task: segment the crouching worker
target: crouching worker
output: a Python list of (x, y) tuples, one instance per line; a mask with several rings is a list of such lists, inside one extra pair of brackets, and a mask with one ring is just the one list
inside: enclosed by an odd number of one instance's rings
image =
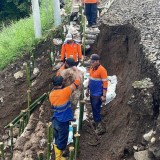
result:
[(72, 67), (75, 66), (75, 63), (73, 58), (68, 58), (60, 69), (57, 71), (56, 75), (59, 76), (60, 76), (62, 71), (64, 70)]
[(56, 160), (65, 160), (65, 159), (62, 155), (62, 151), (66, 149), (68, 139), (69, 129), (69, 121), (71, 121), (74, 119), (73, 114), (73, 112), (71, 108), (70, 97), (74, 90), (79, 86), (80, 82), (80, 78), (78, 74), (78, 69), (74, 65), (73, 69), (74, 69), (76, 73), (76, 77), (74, 81), (70, 86), (63, 88), (62, 84), (63, 80), (63, 77), (61, 76), (57, 76), (53, 77), (53, 82), (54, 88), (51, 93), (50, 92), (49, 99), (51, 104), (51, 108), (53, 109), (52, 123), (54, 130), (54, 134), (55, 142), (54, 147)]

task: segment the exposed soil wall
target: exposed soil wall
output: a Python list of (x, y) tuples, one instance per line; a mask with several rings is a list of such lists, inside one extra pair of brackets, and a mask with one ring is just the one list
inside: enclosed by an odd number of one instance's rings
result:
[[(93, 160), (103, 159), (111, 160), (117, 159), (117, 160), (126, 158), (128, 159), (132, 159), (133, 149), (134, 144), (141, 143), (142, 139), (142, 135), (152, 127), (153, 121), (152, 116), (141, 115), (141, 113), (133, 112), (128, 104), (130, 98), (133, 91), (132, 87), (132, 83), (137, 80), (140, 80), (146, 76), (149, 77), (151, 69), (148, 68), (145, 61), (144, 54), (142, 51), (142, 45), (140, 45), (140, 31), (133, 27), (129, 25), (115, 26), (110, 27), (106, 25), (103, 25), (100, 27), (101, 31), (97, 44), (97, 47), (94, 47), (91, 52), (98, 53), (101, 57), (101, 61), (102, 65), (106, 67), (109, 75), (116, 75), (118, 78), (118, 82), (116, 94), (117, 94), (116, 98), (108, 105), (103, 110), (102, 115), (104, 116), (103, 120), (105, 124), (107, 129), (107, 133), (101, 137), (101, 144), (96, 147), (86, 146), (86, 142), (93, 136), (92, 132), (88, 131), (87, 124), (83, 129), (81, 138), (80, 149), (80, 160), (84, 159)], [(146, 68), (148, 73), (146, 75)], [(155, 81), (156, 83), (156, 76)]]
[[(0, 124), (1, 132), (3, 131), (3, 127), (13, 120), (20, 112), (22, 110), (27, 108), (27, 86), (25, 68), (23, 64), (24, 62), (28, 62), (29, 60), (29, 54), (24, 54), (26, 55), (21, 58), (19, 58), (13, 63), (4, 70), (0, 72), (0, 96), (3, 100), (3, 103), (1, 100), (0, 105), (0, 110), (1, 108), (0, 117)], [(38, 76), (34, 78), (32, 82), (36, 79), (36, 84), (32, 87), (31, 88), (31, 97), (32, 101), (33, 101), (43, 94), (44, 92), (48, 92), (49, 88), (50, 81), (52, 76), (52, 69), (50, 65), (47, 53), (47, 49), (50, 49), (50, 41), (47, 41), (40, 44), (36, 47), (35, 51), (33, 51), (38, 58), (36, 58), (35, 62), (40, 72)], [(23, 73), (23, 77), (16, 80), (14, 77), (14, 73), (19, 72), (17, 71), (22, 71)]]

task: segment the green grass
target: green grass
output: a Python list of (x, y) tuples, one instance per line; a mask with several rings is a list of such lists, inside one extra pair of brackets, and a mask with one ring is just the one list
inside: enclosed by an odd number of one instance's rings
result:
[[(12, 23), (9, 27), (5, 28), (3, 28), (0, 34), (0, 69), (2, 69), (18, 57), (25, 53), (26, 53), (30, 52), (33, 48), (36, 43), (41, 40), (39, 40), (35, 39), (34, 34), (33, 19), (32, 15), (31, 17), (25, 19), (21, 19), (21, 20), (15, 23)], [(45, 1), (42, 2), (41, 9), (41, 19), (42, 33), (44, 36), (46, 30), (52, 27), (53, 25), (53, 13), (52, 9), (51, 0), (50, 1), (49, 8), (49, 12), (48, 16), (49, 20), (47, 19), (46, 12)]]

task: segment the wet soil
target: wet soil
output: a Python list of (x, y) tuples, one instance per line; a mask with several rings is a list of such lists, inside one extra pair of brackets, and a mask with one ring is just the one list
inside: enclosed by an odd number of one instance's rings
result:
[[(0, 124), (1, 132), (3, 132), (3, 127), (6, 125), (17, 116), (20, 112), (22, 110), (27, 108), (27, 85), (25, 72), (25, 68), (23, 65), (24, 62), (28, 62), (29, 58), (29, 53), (26, 53), (24, 56), (18, 59), (13, 63), (8, 66), (7, 68), (2, 71), (0, 71), (0, 97), (2, 97), (4, 102), (0, 102), (0, 110), (1, 108), (0, 117)], [(49, 91), (49, 87), (51, 80), (52, 75), (53, 77), (52, 70), (51, 65), (50, 65), (48, 57), (47, 50), (50, 49), (50, 41), (46, 41), (38, 45), (36, 49), (32, 52), (35, 53), (36, 58), (35, 63), (36, 67), (40, 69), (40, 73), (36, 78), (36, 84), (32, 87), (31, 88), (31, 102), (32, 102), (44, 93)], [(16, 80), (14, 77), (14, 73), (18, 72), (19, 71), (23, 71), (25, 75), (21, 78)]]
[[(142, 51), (141, 46), (139, 43), (140, 39), (140, 31), (129, 25), (108, 27), (103, 24), (100, 28), (101, 32), (98, 38), (97, 44), (92, 45), (91, 53), (98, 53), (101, 57), (101, 63), (107, 70), (109, 75), (116, 75), (118, 78), (118, 84), (116, 92), (117, 96), (113, 101), (102, 109), (103, 122), (106, 128), (107, 132), (100, 137), (100, 144), (96, 146), (89, 146), (88, 142), (95, 138), (92, 128), (85, 121), (81, 133), (80, 142), (80, 149), (79, 160), (108, 160), (133, 159), (133, 145), (141, 142), (142, 134), (151, 128), (152, 122), (151, 117), (145, 117), (133, 112), (127, 104), (132, 92), (132, 82), (140, 79), (144, 77), (146, 72), (145, 65), (144, 55)], [(3, 127), (19, 114), (21, 110), (27, 108), (27, 85), (25, 77), (17, 81), (13, 76), (16, 71), (23, 70), (23, 63), (29, 59), (28, 54), (23, 57), (18, 59), (7, 68), (0, 72), (1, 83), (0, 84), (0, 97), (3, 97), (4, 103), (0, 102), (0, 106), (1, 110), (0, 115), (0, 122), (1, 132), (3, 131)], [(36, 85), (33, 86), (31, 90), (32, 100), (33, 101), (45, 92), (48, 92), (52, 87), (50, 82), (54, 73), (50, 64), (47, 52), (50, 47), (50, 40), (41, 44), (35, 49), (36, 57), (36, 64), (40, 71), (40, 73), (36, 79)], [(48, 113), (45, 118), (48, 119)], [(46, 105), (45, 107), (50, 107)]]
[(140, 39), (140, 31), (129, 25), (119, 26), (113, 26), (111, 27), (103, 25), (100, 27), (101, 32), (99, 36), (98, 43), (92, 49), (91, 53), (98, 53), (101, 57), (101, 63), (107, 70), (109, 75), (116, 75), (118, 78), (118, 83), (116, 92), (117, 96), (112, 102), (102, 109), (103, 122), (106, 127), (107, 132), (101, 137), (101, 143), (95, 147), (87, 145), (87, 143), (83, 143), (95, 138), (93, 131), (91, 132), (87, 125), (84, 125), (80, 142), (80, 155), (79, 160), (85, 160), (87, 159), (92, 160), (112, 160), (129, 159), (133, 159), (133, 146), (142, 141), (142, 135), (151, 127), (153, 122), (152, 117), (148, 116), (145, 117), (133, 112), (130, 108), (127, 103), (131, 97), (132, 89), (132, 84), (135, 80), (139, 80), (145, 76), (146, 76), (146, 70), (144, 55), (142, 51), (141, 46), (139, 43)]

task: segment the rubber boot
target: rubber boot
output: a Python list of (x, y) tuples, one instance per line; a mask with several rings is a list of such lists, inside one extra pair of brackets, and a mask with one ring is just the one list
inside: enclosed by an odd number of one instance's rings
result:
[(97, 124), (95, 132), (99, 135), (101, 135), (105, 133), (106, 131), (105, 127), (103, 126), (102, 122), (98, 122), (98, 126)]
[(54, 144), (55, 158), (55, 160), (67, 160), (63, 157), (62, 156), (62, 151), (58, 149), (56, 145)]

